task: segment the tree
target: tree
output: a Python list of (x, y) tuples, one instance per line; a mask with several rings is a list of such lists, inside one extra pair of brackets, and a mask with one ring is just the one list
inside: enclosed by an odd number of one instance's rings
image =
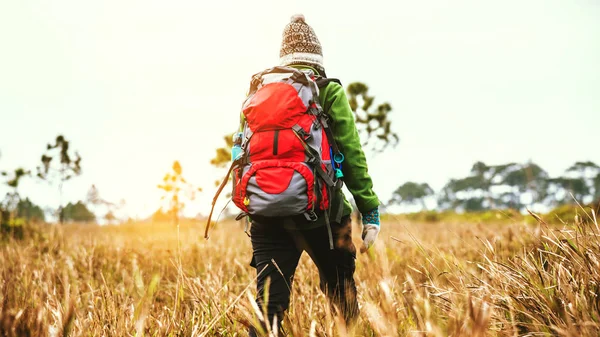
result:
[(115, 214), (117, 211), (125, 206), (125, 200), (122, 200), (117, 204), (106, 200), (101, 197), (98, 189), (93, 183), (87, 192), (85, 202), (92, 211), (96, 214), (104, 214), (103, 218), (110, 223), (116, 220), (117, 218)]
[[(597, 195), (600, 195), (600, 187), (597, 186), (595, 181), (600, 174), (600, 166), (590, 161), (586, 161), (582, 162), (577, 162), (573, 165), (567, 169), (567, 174), (571, 175), (573, 179), (578, 179), (582, 182), (578, 182), (578, 184), (585, 184), (588, 193), (582, 193), (576, 198), (579, 202), (584, 203), (588, 201), (593, 201)], [(582, 187), (581, 191), (585, 190)]]
[(20, 180), (25, 177), (30, 175), (30, 171), (26, 170), (23, 168), (18, 168), (13, 171), (13, 172), (11, 176), (9, 176), (8, 172), (4, 171), (0, 172), (1, 175), (7, 177), (7, 179), (6, 184), (10, 187), (16, 190), (18, 187)]
[(104, 203), (105, 202), (104, 200), (100, 198), (99, 192), (95, 184), (92, 184), (86, 195), (86, 200), (84, 201), (88, 204), (95, 205), (100, 205)]
[(422, 209), (426, 209), (425, 198), (434, 194), (433, 189), (426, 183), (406, 182), (395, 190), (392, 195), (392, 197), (388, 204), (408, 204), (410, 205), (419, 203), (422, 207)]
[(580, 177), (582, 177), (587, 179), (595, 177), (600, 171), (600, 166), (599, 166), (593, 162), (589, 161), (583, 162), (577, 162), (567, 169), (567, 172), (572, 172), (576, 173)]
[(23, 168), (17, 168), (10, 174), (5, 171), (0, 172), (0, 175), (6, 178), (5, 184), (13, 190), (7, 194), (7, 197), (15, 198), (16, 201), (19, 198), (18, 189), (21, 179), (25, 177), (30, 175), (30, 171), (26, 170)]
[(4, 200), (0, 202), (0, 209), (4, 210), (5, 215), (3, 216), (4, 220), (0, 219), (0, 221), (6, 220), (11, 221), (19, 217), (18, 214), (18, 210), (19, 204), (21, 200), (18, 191), (19, 184), (22, 178), (30, 175), (30, 171), (26, 170), (22, 168), (17, 168), (10, 174), (5, 171), (0, 172), (0, 175), (6, 178), (5, 184), (12, 190), (6, 193)]
[(224, 136), (225, 146), (218, 149), (217, 147), (215, 156), (210, 162), (213, 166), (221, 168), (225, 167), (231, 160), (231, 149), (233, 146), (233, 135), (228, 135)]
[(85, 223), (94, 222), (96, 219), (95, 215), (92, 213), (82, 201), (79, 201), (73, 205), (70, 201), (62, 210), (63, 220), (67, 222), (83, 222)]
[(494, 208), (512, 208), (519, 209), (523, 208), (522, 196), (526, 194), (531, 196), (532, 203), (541, 202), (546, 196), (546, 180), (548, 176), (543, 169), (534, 163), (519, 164), (515, 163), (510, 163), (498, 165), (487, 165), (479, 160), (471, 168), (470, 175), (464, 178), (450, 180), (443, 188), (438, 199), (438, 203), (441, 208), (468, 211), (477, 211)]
[(465, 211), (472, 212), (477, 212), (482, 211), (489, 208), (485, 203), (485, 199), (482, 197), (472, 197), (463, 201), (463, 207)]
[(600, 201), (600, 172), (593, 178), (594, 192), (594, 200), (596, 201)]
[(37, 175), (40, 179), (51, 182), (58, 181), (59, 197), (59, 206), (58, 211), (60, 224), (64, 221), (64, 216), (62, 210), (62, 202), (63, 184), (74, 177), (81, 174), (81, 156), (76, 152), (73, 154), (69, 153), (70, 142), (66, 140), (64, 136), (60, 135), (56, 137), (55, 144), (48, 144), (45, 152), (41, 158), (41, 164), (37, 169)]
[[(471, 169), (471, 176), (476, 178), (470, 182), (477, 184), (476, 188), (480, 190), (483, 199), (481, 202), (481, 207), (486, 208), (492, 208), (505, 206), (502, 201), (502, 199), (495, 196), (493, 189), (501, 184), (504, 175), (512, 169), (516, 164), (511, 162), (506, 164), (496, 165), (488, 165), (480, 161), (474, 163)], [(474, 201), (469, 204), (472, 205), (477, 205), (478, 201)]]
[(562, 176), (547, 179), (547, 188), (548, 192), (546, 198), (546, 202), (551, 205), (555, 206), (577, 202), (584, 203), (590, 202), (600, 198), (600, 167), (591, 161), (577, 162), (568, 168)]
[(116, 219), (116, 217), (112, 211), (110, 210), (109, 210), (104, 217), (108, 224), (112, 224)]
[[(223, 168), (227, 166), (231, 161), (231, 149), (233, 146), (233, 135), (225, 135), (224, 139), (226, 146), (216, 149), (216, 153), (214, 158), (210, 160), (210, 164), (218, 168)], [(215, 186), (220, 186), (222, 181), (216, 179)], [(226, 198), (231, 198), (231, 192), (226, 193)]]
[(196, 192), (201, 192), (202, 188), (195, 188), (192, 184), (188, 183), (182, 175), (182, 168), (179, 162), (175, 161), (172, 167), (172, 171), (166, 174), (163, 179), (163, 183), (157, 186), (157, 187), (165, 192), (161, 200), (168, 201), (166, 214), (167, 212), (173, 221), (174, 224), (178, 226), (181, 213), (185, 206), (181, 193), (184, 193), (188, 200), (194, 200)]
[(590, 190), (584, 179), (563, 177), (558, 177), (556, 178), (548, 178), (547, 183), (549, 192), (545, 202), (553, 206), (557, 206), (572, 203), (576, 200), (581, 201), (588, 195), (590, 194)]
[(438, 205), (443, 209), (452, 209), (466, 211), (480, 211), (490, 206), (485, 204), (485, 200), (482, 196), (485, 190), (485, 184), (481, 176), (469, 176), (461, 179), (451, 179), (443, 188), (438, 200)]
[(20, 200), (19, 201), (16, 208), (16, 217), (24, 219), (28, 221), (41, 222), (45, 221), (44, 211), (39, 206), (34, 204), (29, 198), (25, 198)]
[(532, 162), (529, 162), (525, 164), (516, 164), (512, 166), (504, 176), (501, 183), (509, 187), (511, 191), (504, 194), (509, 198), (505, 198), (505, 204), (511, 208), (521, 210), (524, 206), (521, 199), (521, 196), (527, 193), (531, 198), (531, 203), (543, 202), (546, 198), (547, 188), (548, 173), (538, 165)]
[(371, 144), (371, 148), (376, 152), (380, 152), (386, 149), (389, 145), (396, 146), (399, 142), (399, 137), (391, 128), (391, 122), (388, 117), (392, 109), (391, 105), (387, 102), (383, 103), (372, 109), (375, 97), (368, 94), (369, 89), (367, 85), (360, 82), (355, 82), (348, 85), (347, 90), (348, 98), (350, 106), (355, 115), (355, 120), (360, 134), (363, 139), (363, 145), (367, 145)]
[(456, 203), (457, 197), (453, 190), (452, 185), (456, 179), (452, 179), (438, 192), (437, 199), (437, 207), (441, 210), (448, 210), (456, 208)]

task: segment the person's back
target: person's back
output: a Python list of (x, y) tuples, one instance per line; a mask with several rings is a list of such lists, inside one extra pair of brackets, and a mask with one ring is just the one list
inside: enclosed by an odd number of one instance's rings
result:
[[(276, 315), (280, 327), (284, 312), (288, 307), (293, 276), (302, 252), (306, 251), (319, 269), (321, 288), (349, 324), (359, 315), (354, 278), (356, 249), (352, 241), (351, 207), (335, 180), (341, 178), (352, 195), (362, 216), (364, 249), (368, 249), (374, 242), (379, 232), (379, 199), (373, 191), (373, 184), (368, 172), (366, 160), (354, 121), (354, 116), (342, 86), (338, 81), (327, 79), (323, 62), (321, 46), (313, 30), (301, 15), (295, 15), (285, 28), (280, 55), (280, 66), (285, 67), (274, 71), (307, 74), (307, 79), (298, 74), (290, 76), (315, 86), (314, 93), (319, 92), (313, 103), (306, 105), (308, 110), (322, 110), (325, 117), (321, 118), (315, 114), (314, 123), (323, 128), (324, 146), (312, 146), (307, 142), (315, 137), (321, 137), (319, 132), (313, 136), (294, 124), (294, 133), (306, 149), (307, 167), (313, 165), (315, 186), (325, 186), (314, 190), (324, 191), (314, 216), (301, 212), (296, 215), (289, 214), (287, 204), (282, 205), (280, 199), (261, 198), (272, 202), (262, 205), (261, 209), (249, 207), (253, 202), (252, 198), (266, 193), (258, 188), (241, 190), (236, 203), (251, 219), (250, 231), (253, 253), (251, 264), (257, 271), (257, 302), (262, 308), (266, 289), (266, 280), (270, 280), (267, 308), (269, 324)], [(272, 97), (252, 98), (257, 89), (252, 87), (244, 110), (246, 137), (252, 137), (254, 130), (249, 132), (248, 122), (255, 128), (266, 123), (264, 114), (252, 114), (256, 106), (274, 98), (280, 99), (284, 96), (280, 92)], [(246, 155), (237, 175), (239, 177), (253, 169), (260, 169), (255, 149), (260, 147), (260, 140), (254, 140), (254, 146), (246, 144)], [(289, 186), (273, 187), (271, 180), (278, 180), (275, 174), (264, 174), (260, 179), (263, 185), (279, 191), (292, 186), (292, 180), (285, 180)], [(275, 129), (275, 136), (262, 137), (275, 145), (273, 153), (277, 152), (278, 135), (285, 132), (284, 127), (278, 125), (267, 130)], [(251, 179), (259, 180), (258, 176), (239, 180), (251, 185)], [(260, 75), (254, 77), (261, 85), (266, 81)], [(251, 327), (250, 336), (256, 336), (257, 332)], [(287, 193), (280, 193), (279, 198), (287, 198)], [(334, 172), (320, 172), (329, 167)], [(276, 164), (283, 167), (292, 164)], [(277, 191), (271, 194), (278, 197)]]

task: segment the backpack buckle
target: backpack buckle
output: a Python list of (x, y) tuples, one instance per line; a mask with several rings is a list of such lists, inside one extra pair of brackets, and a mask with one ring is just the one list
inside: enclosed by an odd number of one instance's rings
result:
[(317, 220), (318, 218), (315, 212), (311, 210), (312, 211), (305, 212), (304, 215), (307, 220), (313, 222)]
[(318, 119), (315, 119), (312, 124), (312, 125), (314, 129), (315, 130), (319, 130), (321, 128), (321, 124)]
[(313, 157), (314, 156), (309, 156), (309, 157), (306, 162), (309, 164), (316, 164), (317, 162), (317, 158)]
[(304, 139), (306, 141), (310, 140), (312, 137), (313, 136), (309, 133), (308, 133), (303, 129), (301, 129), (300, 134)]
[(312, 135), (311, 134), (306, 132), (302, 127), (297, 124), (293, 126), (292, 129), (306, 141), (310, 140), (312, 137)]
[(236, 217), (235, 220), (238, 221), (248, 216), (248, 213), (244, 212), (239, 213)]

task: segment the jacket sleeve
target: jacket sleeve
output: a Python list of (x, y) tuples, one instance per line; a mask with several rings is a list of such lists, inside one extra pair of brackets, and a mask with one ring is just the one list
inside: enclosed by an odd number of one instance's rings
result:
[(324, 109), (331, 117), (332, 121), (331, 125), (335, 141), (345, 158), (341, 168), (344, 175), (344, 181), (348, 189), (353, 196), (359, 211), (365, 213), (379, 206), (379, 200), (373, 189), (373, 182), (368, 172), (368, 168), (366, 159), (355, 123), (354, 116), (343, 88), (340, 84), (333, 82), (326, 86), (320, 95), (322, 100)]

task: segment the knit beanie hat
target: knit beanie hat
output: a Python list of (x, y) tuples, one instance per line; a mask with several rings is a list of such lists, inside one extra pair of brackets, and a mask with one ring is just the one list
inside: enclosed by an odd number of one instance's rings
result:
[(280, 51), (280, 65), (284, 66), (298, 64), (302, 64), (314, 67), (323, 77), (324, 73), (322, 49), (319, 41), (313, 29), (305, 21), (303, 14), (292, 15), (291, 22), (285, 26), (283, 33), (282, 43)]

